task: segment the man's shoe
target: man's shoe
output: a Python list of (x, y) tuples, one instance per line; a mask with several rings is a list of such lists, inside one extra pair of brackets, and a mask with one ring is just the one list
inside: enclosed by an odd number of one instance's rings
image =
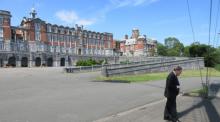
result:
[(164, 119), (164, 120), (168, 120), (171, 121), (172, 120), (169, 116), (165, 116)]
[(172, 121), (171, 120), (170, 118), (164, 118), (164, 120)]
[(182, 122), (180, 120), (176, 118), (172, 118), (171, 121), (174, 122)]

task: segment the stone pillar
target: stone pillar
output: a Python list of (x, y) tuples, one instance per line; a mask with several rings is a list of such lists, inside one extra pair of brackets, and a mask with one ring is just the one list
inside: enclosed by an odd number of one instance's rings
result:
[(16, 67), (21, 67), (21, 61), (20, 60), (16, 60)]
[(109, 75), (107, 71), (107, 67), (106, 66), (104, 67), (103, 68), (101, 72), (103, 76), (108, 77), (109, 77)]
[(58, 62), (59, 64), (58, 58), (54, 58), (56, 59), (53, 61), (53, 66), (58, 67), (59, 67), (59, 66)]
[(66, 56), (65, 59), (65, 67), (69, 66), (68, 60), (68, 56)]
[(3, 60), (3, 62), (4, 65), (3, 65), (5, 68), (6, 64), (8, 64), (8, 61), (7, 60)]
[(32, 54), (30, 52), (29, 56), (28, 60), (29, 58), (28, 63), (29, 67), (33, 67), (33, 61)]

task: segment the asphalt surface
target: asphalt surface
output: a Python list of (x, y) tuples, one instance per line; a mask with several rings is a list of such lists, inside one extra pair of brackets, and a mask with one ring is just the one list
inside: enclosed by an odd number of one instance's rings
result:
[[(90, 122), (121, 112), (163, 99), (163, 93), (165, 84), (165, 80), (156, 81), (144, 83), (126, 83), (104, 82), (98, 82), (94, 79), (100, 75), (100, 72), (69, 74), (63, 72), (62, 68), (10, 68), (6, 69), (0, 69), (0, 122)], [(201, 82), (200, 78), (180, 78), (182, 92), (201, 87)], [(218, 78), (213, 78), (214, 80)]]

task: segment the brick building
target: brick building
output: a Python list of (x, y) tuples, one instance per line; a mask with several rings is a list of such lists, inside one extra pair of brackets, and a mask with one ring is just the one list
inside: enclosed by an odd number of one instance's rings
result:
[(42, 64), (48, 66), (66, 66), (71, 65), (80, 57), (93, 57), (104, 58), (113, 56), (113, 33), (103, 33), (86, 30), (81, 26), (75, 25), (75, 27), (68, 27), (60, 26), (55, 24), (47, 23), (39, 18), (36, 17), (37, 12), (33, 8), (30, 14), (32, 17), (24, 17), (19, 27), (11, 26), (11, 13), (8, 11), (0, 10), (0, 68), (6, 65), (27, 67), (28, 66), (41, 66)]
[(157, 46), (157, 41), (146, 37), (146, 35), (140, 35), (139, 30), (140, 29), (134, 28), (132, 31), (132, 35), (129, 39), (127, 34), (126, 36), (125, 34), (125, 38), (120, 42), (120, 49), (121, 55), (126, 56), (153, 56), (157, 55), (157, 49), (156, 44)]

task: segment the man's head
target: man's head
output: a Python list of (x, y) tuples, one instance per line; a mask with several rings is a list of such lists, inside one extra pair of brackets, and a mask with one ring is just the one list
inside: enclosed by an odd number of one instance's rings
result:
[(180, 66), (176, 66), (174, 69), (174, 71), (177, 77), (178, 76), (182, 73), (182, 67)]

